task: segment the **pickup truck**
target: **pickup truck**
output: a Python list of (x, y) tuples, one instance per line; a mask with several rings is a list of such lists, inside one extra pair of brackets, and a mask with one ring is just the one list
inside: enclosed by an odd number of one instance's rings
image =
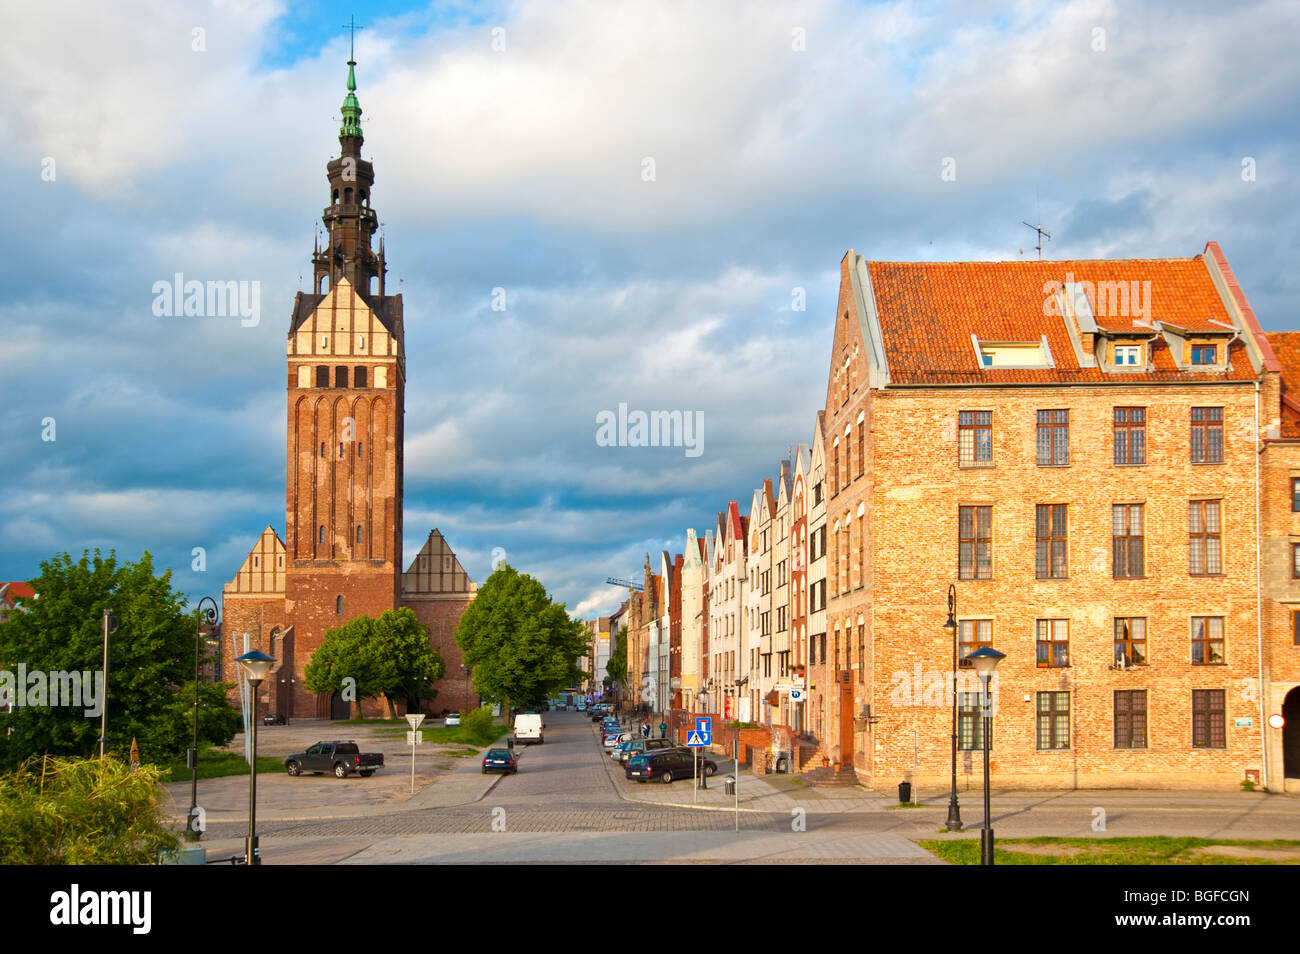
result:
[(337, 778), (345, 778), (353, 771), (367, 778), (384, 765), (383, 753), (362, 753), (354, 741), (337, 741), (319, 742), (309, 747), (305, 753), (292, 754), (284, 762), (288, 775), (296, 777), (306, 771), (318, 775), (330, 770)]

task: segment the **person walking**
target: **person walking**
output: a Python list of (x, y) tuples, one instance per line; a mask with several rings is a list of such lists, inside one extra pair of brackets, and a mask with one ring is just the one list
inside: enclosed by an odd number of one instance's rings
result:
[(665, 721), (661, 721), (659, 726), (660, 734), (660, 739), (666, 738), (668, 727)]

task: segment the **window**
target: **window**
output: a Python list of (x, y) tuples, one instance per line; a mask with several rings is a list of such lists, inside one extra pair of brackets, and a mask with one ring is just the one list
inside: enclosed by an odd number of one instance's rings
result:
[(1069, 464), (1068, 435), (1068, 410), (1038, 410), (1037, 415), (1037, 466), (1063, 466)]
[(1300, 478), (1291, 478), (1291, 508), (1293, 512), (1300, 512)]
[(1218, 575), (1222, 573), (1221, 546), (1220, 500), (1194, 500), (1189, 503), (1189, 574), (1194, 575)]
[(358, 441), (357, 448), (357, 457), (362, 459), (363, 455), (363, 443)]
[(1146, 664), (1147, 659), (1145, 618), (1124, 618), (1116, 617), (1114, 621), (1114, 664), (1126, 668), (1130, 666)]
[(959, 668), (971, 668), (972, 664), (965, 658), (980, 648), (992, 648), (992, 620), (983, 620), (961, 620), (958, 624), (958, 644)]
[(961, 411), (959, 415), (959, 465), (964, 466), (976, 466), (992, 463), (991, 424), (991, 411)]
[(823, 632), (820, 634), (820, 657), (824, 665), (827, 660), (827, 634)]
[(858, 445), (859, 450), (858, 459), (857, 476), (861, 478), (864, 474), (865, 464), (865, 419), (858, 421), (857, 429)]
[(1114, 364), (1117, 366), (1136, 366), (1140, 364), (1142, 349), (1142, 345), (1116, 345), (1114, 349)]
[(1037, 692), (1037, 748), (1041, 750), (1069, 749), (1069, 740), (1070, 696), (1068, 691)]
[(354, 387), (363, 388), (367, 386), (367, 368), (364, 366), (357, 366), (354, 370)]
[(1191, 621), (1191, 661), (1193, 665), (1224, 664), (1224, 637), (1222, 617), (1193, 617)]
[(317, 366), (316, 371), (316, 388), (329, 388), (329, 368), (326, 366)]
[(1217, 345), (1193, 345), (1191, 351), (1191, 363), (1194, 365), (1209, 365), (1217, 363)]
[(363, 537), (363, 527), (359, 524), (356, 529), (356, 543), (362, 543)]
[(1112, 506), (1112, 534), (1113, 578), (1139, 578), (1144, 576), (1143, 547), (1143, 504), (1121, 504)]
[(335, 368), (335, 387), (344, 388), (348, 387), (348, 368), (345, 366), (339, 366)]
[(1066, 505), (1036, 505), (1036, 547), (1035, 560), (1036, 578), (1041, 579), (1059, 579), (1067, 577)]
[(1223, 407), (1192, 407), (1191, 412), (1191, 463), (1218, 463), (1223, 461)]
[(1041, 668), (1065, 667), (1069, 665), (1069, 622), (1065, 619), (1038, 619), (1037, 624), (1037, 666)]
[(1141, 749), (1147, 747), (1147, 694), (1145, 690), (1116, 690), (1114, 694), (1114, 748), (1119, 749)]
[(321, 458), (325, 458), (326, 454), (326, 445), (323, 441), (320, 445), (320, 454)]
[(1293, 572), (1293, 578), (1300, 579), (1300, 544), (1292, 544)]
[(319, 529), (318, 538), (318, 542), (323, 544), (325, 541), (325, 529), (324, 525), (320, 525)]
[(864, 683), (865, 671), (865, 624), (860, 623), (858, 627), (858, 645), (859, 667), (858, 681), (860, 684)]
[(342, 613), (343, 601), (343, 597), (340, 595), (336, 597), (336, 614), (341, 615)]
[(959, 580), (991, 580), (991, 506), (959, 507)]
[(1193, 690), (1193, 724), (1192, 728), (1193, 748), (1226, 748), (1225, 717), (1225, 690)]
[(963, 692), (958, 694), (958, 747), (963, 751), (982, 751), (984, 744), (983, 722), (980, 692)]
[(1145, 408), (1115, 408), (1113, 429), (1114, 439), (1114, 464), (1119, 465), (1145, 464)]
[(1293, 644), (1300, 647), (1300, 611), (1292, 611), (1292, 618)]

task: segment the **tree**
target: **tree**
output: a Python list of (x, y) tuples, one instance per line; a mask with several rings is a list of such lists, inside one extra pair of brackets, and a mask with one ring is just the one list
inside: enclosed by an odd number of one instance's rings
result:
[(623, 686), (627, 677), (627, 639), (628, 633), (627, 626), (623, 625), (616, 635), (615, 644), (607, 664), (607, 673), (614, 683)]
[(362, 699), (386, 696), (390, 714), (396, 718), (394, 700), (399, 697), (409, 701), (434, 697), (433, 682), (445, 675), (445, 664), (438, 652), (430, 646), (428, 631), (410, 608), (385, 611), (379, 618), (360, 616), (339, 627), (327, 631), (323, 642), (305, 669), (305, 685), (311, 692), (328, 693), (341, 692), (349, 703), (356, 701), (358, 718)]
[(582, 621), (570, 619), (563, 604), (554, 603), (538, 581), (502, 562), (486, 581), (462, 615), (454, 637), (464, 654), (465, 664), (472, 668), (474, 687), (482, 697), (502, 702), (508, 719), (511, 709), (540, 706), (556, 692), (578, 682), (583, 674), (578, 662), (587, 653), (587, 631)]
[[(135, 563), (118, 563), (114, 552), (103, 558), (98, 550), (75, 561), (65, 553), (41, 564), (41, 575), (30, 582), (38, 597), (26, 603), (28, 612), (14, 612), (0, 627), (0, 669), (8, 673), (11, 687), (25, 693), (24, 703), (2, 718), (7, 733), (0, 730), (0, 760), (13, 767), (30, 755), (98, 755), (99, 705), (107, 706), (107, 750), (126, 759), (133, 738), (139, 739), (147, 763), (177, 756), (190, 744), (193, 652), (199, 615), (184, 608), (184, 597), (172, 588), (170, 570), (156, 576), (148, 551)], [(200, 739), (220, 745), (229, 741), (239, 716), (230, 713), (223, 687), (204, 691), (199, 724)], [(31, 690), (33, 674), (52, 686), (57, 674), (80, 674), (81, 705), (53, 705), (53, 693), (43, 701)], [(111, 608), (120, 626), (109, 638), (109, 665), (106, 700), (93, 683), (103, 669), (102, 613)], [(27, 674), (28, 686), (16, 685), (20, 664)]]

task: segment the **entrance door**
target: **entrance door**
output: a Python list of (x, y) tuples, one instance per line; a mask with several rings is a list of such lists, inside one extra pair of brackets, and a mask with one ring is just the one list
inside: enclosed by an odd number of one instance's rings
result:
[(847, 766), (853, 766), (854, 740), (854, 733), (853, 686), (851, 680), (851, 670), (842, 670), (837, 673), (837, 682), (840, 688), (840, 759)]
[(1300, 687), (1291, 690), (1284, 699), (1282, 712), (1285, 722), (1283, 729), (1283, 742), (1284, 774), (1286, 778), (1300, 778)]

